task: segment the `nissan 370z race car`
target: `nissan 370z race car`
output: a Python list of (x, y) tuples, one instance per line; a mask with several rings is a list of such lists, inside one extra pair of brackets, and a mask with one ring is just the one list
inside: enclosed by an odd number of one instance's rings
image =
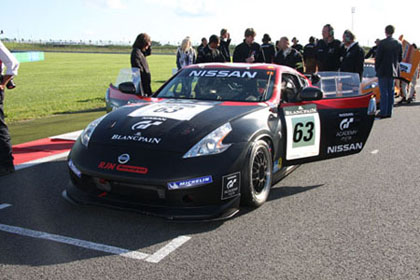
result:
[[(151, 98), (143, 97), (139, 102), (125, 106), (111, 112), (88, 125), (76, 142), (68, 158), (68, 163), (72, 184), (63, 194), (65, 198), (77, 203), (117, 207), (165, 217), (171, 219), (216, 219), (232, 217), (238, 211), (241, 204), (257, 208), (266, 201), (272, 185), (286, 175), (291, 166), (358, 153), (363, 149), (374, 121), (375, 99), (361, 93), (358, 79), (347, 79), (351, 73), (336, 73), (328, 78), (328, 95), (324, 95), (320, 89), (312, 86), (310, 80), (293, 69), (283, 66), (263, 64), (203, 64), (186, 67), (163, 85)], [(120, 85), (119, 91), (135, 94), (134, 85), (129, 82)]]

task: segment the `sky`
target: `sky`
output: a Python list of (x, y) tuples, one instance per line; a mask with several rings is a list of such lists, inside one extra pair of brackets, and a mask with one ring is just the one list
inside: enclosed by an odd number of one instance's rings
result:
[(155, 42), (178, 44), (188, 35), (194, 44), (198, 44), (202, 37), (208, 37), (213, 34), (219, 35), (221, 28), (227, 28), (231, 35), (232, 42), (236, 44), (242, 42), (245, 29), (251, 26), (257, 33), (256, 41), (260, 43), (264, 33), (268, 33), (274, 42), (283, 36), (297, 37), (301, 44), (306, 44), (310, 36), (321, 38), (322, 27), (328, 23), (334, 27), (336, 38), (340, 40), (345, 29), (350, 29), (355, 33), (357, 41), (364, 46), (372, 46), (376, 38), (385, 38), (384, 31), (386, 25), (391, 24), (396, 27), (395, 38), (403, 34), (405, 39), (420, 46), (419, 16), (420, 12), (420, 1), (416, 0), (397, 1), (393, 0), (352, 0), (348, 1), (336, 0), (297, 0), (293, 1), (269, 0), (206, 0), (51, 0), (33, 1), (27, 0), (0, 1), (2, 12), (0, 18), (0, 29), (4, 32), (0, 38), (13, 38), (29, 40), (80, 41), (108, 41), (132, 43), (138, 34), (144, 32), (148, 33)]

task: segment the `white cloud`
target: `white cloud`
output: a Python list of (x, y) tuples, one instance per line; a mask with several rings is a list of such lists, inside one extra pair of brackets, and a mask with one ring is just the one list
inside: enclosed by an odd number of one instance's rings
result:
[(84, 0), (85, 5), (92, 8), (99, 9), (107, 8), (108, 9), (118, 10), (125, 9), (126, 7), (122, 0)]

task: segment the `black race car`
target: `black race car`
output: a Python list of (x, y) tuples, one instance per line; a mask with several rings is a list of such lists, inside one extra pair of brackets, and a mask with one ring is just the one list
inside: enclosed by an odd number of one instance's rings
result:
[[(258, 207), (266, 201), (272, 185), (286, 175), (294, 165), (358, 153), (363, 149), (374, 120), (375, 102), (371, 95), (362, 95), (358, 79), (349, 79), (350, 73), (335, 73), (327, 78), (328, 95), (324, 95), (320, 89), (312, 86), (310, 80), (291, 68), (266, 64), (204, 64), (186, 67), (163, 85), (151, 98), (141, 97), (136, 103), (121, 107), (94, 121), (88, 125), (75, 144), (68, 158), (68, 163), (72, 184), (63, 194), (65, 198), (78, 203), (109, 206), (137, 211), (173, 219), (217, 219), (230, 217), (237, 213), (240, 205)], [(127, 94), (136, 94), (134, 83), (120, 83), (118, 90)]]

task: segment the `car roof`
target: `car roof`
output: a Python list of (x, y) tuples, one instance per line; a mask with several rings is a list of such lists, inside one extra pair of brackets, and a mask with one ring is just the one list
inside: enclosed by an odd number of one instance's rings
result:
[(273, 70), (285, 70), (290, 71), (291, 68), (285, 66), (273, 64), (257, 63), (203, 63), (199, 64), (195, 64), (184, 67), (187, 69), (196, 69), (217, 68), (229, 68), (248, 69), (252, 69)]

